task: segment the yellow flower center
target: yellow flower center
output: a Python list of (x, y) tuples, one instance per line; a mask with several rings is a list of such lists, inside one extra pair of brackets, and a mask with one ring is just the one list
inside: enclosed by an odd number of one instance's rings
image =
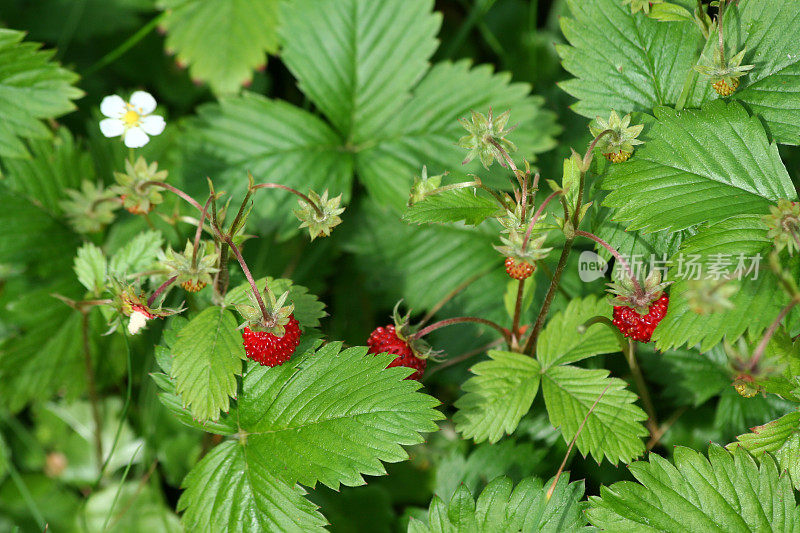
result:
[(126, 127), (132, 127), (138, 125), (140, 119), (140, 115), (134, 110), (130, 109), (123, 115), (122, 120)]

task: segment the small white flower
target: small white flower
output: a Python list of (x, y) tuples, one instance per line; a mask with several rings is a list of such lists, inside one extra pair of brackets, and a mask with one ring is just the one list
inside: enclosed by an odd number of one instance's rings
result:
[(131, 335), (134, 335), (145, 326), (147, 321), (152, 317), (140, 311), (135, 310), (130, 316), (130, 321), (128, 326), (128, 330)]
[(149, 140), (149, 136), (159, 135), (165, 129), (165, 121), (162, 116), (150, 114), (156, 109), (156, 102), (152, 95), (143, 91), (136, 91), (131, 96), (129, 102), (125, 102), (119, 95), (106, 96), (101, 102), (100, 109), (101, 113), (108, 118), (102, 119), (99, 125), (104, 136), (109, 137), (121, 136), (125, 145), (130, 148), (136, 148), (144, 146)]

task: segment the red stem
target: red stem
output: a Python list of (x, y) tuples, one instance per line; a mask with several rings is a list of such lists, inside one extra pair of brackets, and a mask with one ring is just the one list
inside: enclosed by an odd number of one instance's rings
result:
[(641, 286), (635, 276), (630, 266), (627, 262), (616, 249), (599, 237), (591, 233), (580, 230), (575, 230), (576, 235), (585, 237), (593, 240), (608, 250), (623, 267), (632, 281), (635, 288), (638, 294), (643, 294), (644, 292)]
[(324, 214), (318, 206), (306, 195), (290, 187), (281, 184), (275, 183), (261, 183), (251, 187), (251, 191), (252, 190), (271, 188), (281, 189), (292, 193), (296, 195), (302, 199), (312, 207), (313, 207), (319, 217), (324, 217)]
[(207, 211), (210, 204), (214, 197), (210, 195), (201, 212), (198, 226), (195, 235), (193, 245), (192, 263), (192, 268), (196, 270), (197, 264), (197, 256), (199, 244), (205, 219), (207, 215)]
[(797, 299), (793, 299), (788, 305), (784, 307), (776, 318), (767, 330), (764, 336), (759, 343), (755, 350), (748, 366), (748, 370), (752, 371), (758, 363), (770, 341), (782, 321), (786, 317), (793, 307), (799, 303)]
[(270, 322), (270, 318), (263, 300), (250, 271), (243, 258), (239, 250), (233, 242), (230, 236), (226, 235), (221, 235), (221, 237), (228, 245), (234, 253), (253, 291), (262, 313), (266, 325)]
[(432, 324), (412, 335), (411, 339), (421, 338), (434, 331), (454, 324), (472, 322), (489, 326), (501, 333), (506, 342), (510, 342), (509, 333), (505, 328), (489, 320), (476, 317), (456, 317), (454, 318), (446, 319)]
[(563, 191), (555, 191), (548, 196), (539, 207), (530, 222), (525, 235), (522, 247), (525, 251), (533, 228), (535, 224), (538, 220), (541, 214), (551, 200), (556, 196), (563, 193)]
[(167, 280), (160, 286), (156, 290), (148, 299), (147, 304), (148, 308), (151, 307), (156, 299), (161, 294), (173, 283), (174, 283), (178, 276), (173, 276)]

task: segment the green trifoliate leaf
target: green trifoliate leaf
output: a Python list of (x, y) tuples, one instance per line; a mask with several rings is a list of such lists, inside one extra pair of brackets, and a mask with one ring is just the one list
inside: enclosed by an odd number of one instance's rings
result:
[(454, 418), (457, 430), (466, 438), (473, 438), (477, 442), (488, 440), (493, 443), (498, 441), (503, 435), (512, 433), (516, 428), (521, 418), (529, 411), (538, 391), (540, 380), (540, 364), (530, 356), (511, 352), (489, 351), (489, 360), (477, 364), (470, 370), (476, 375), (465, 382), (462, 388), (465, 393), (454, 405), (459, 409)]
[(755, 457), (761, 459), (765, 453), (772, 455), (776, 460), (781, 471), (787, 471), (791, 477), (795, 489), (800, 491), (800, 412), (792, 412), (776, 420), (752, 428), (750, 433), (739, 435), (736, 442), (725, 446), (730, 452), (741, 446)]
[(427, 196), (409, 207), (403, 215), (403, 219), (408, 222), (420, 224), (427, 223), (454, 223), (463, 221), (466, 225), (478, 225), (488, 218), (499, 215), (502, 211), (494, 200), (478, 195), (474, 190), (464, 189), (455, 189)]
[(598, 463), (605, 457), (614, 465), (621, 461), (627, 463), (641, 455), (646, 450), (642, 439), (649, 431), (640, 423), (648, 417), (635, 403), (637, 397), (626, 388), (627, 384), (621, 379), (609, 377), (609, 371), (585, 369), (567, 365), (550, 367), (542, 374), (542, 387), (546, 406), (552, 425), (560, 428), (566, 442), (571, 442), (585, 418), (586, 423), (576, 440), (577, 449), (585, 456), (590, 453)]
[(590, 497), (591, 508), (587, 512), (588, 520), (599, 529), (615, 531), (664, 531), (668, 532), (707, 531), (743, 532), (758, 531), (798, 531), (800, 527), (800, 515), (795, 500), (789, 476), (780, 474), (773, 458), (767, 455), (763, 456), (760, 465), (741, 448), (731, 453), (716, 445), (709, 447), (708, 458), (699, 453), (684, 447), (676, 447), (674, 451), (674, 465), (655, 454), (651, 454), (648, 462), (643, 461), (630, 464), (629, 469), (639, 483), (625, 481), (601, 488), (600, 496)]
[[(675, 104), (681, 94), (687, 74), (695, 63), (705, 40), (695, 24), (689, 21), (665, 23), (641, 15), (631, 16), (631, 6), (624, 6), (620, 0), (566, 0), (571, 16), (561, 18), (561, 28), (569, 44), (556, 46), (565, 69), (576, 77), (560, 84), (561, 88), (579, 100), (571, 107), (578, 113), (591, 119), (597, 116), (607, 116), (612, 109), (623, 114), (637, 111), (650, 112), (655, 107)], [(687, 87), (688, 106), (696, 106), (706, 96), (716, 95), (707, 83), (700, 81)]]
[(178, 331), (176, 341), (170, 347), (172, 359), (170, 375), (175, 381), (177, 392), (194, 417), (200, 421), (217, 421), (221, 412), (228, 412), (230, 405), (230, 398), (236, 395), (237, 385), (236, 376), (242, 373), (242, 361), (245, 357), (241, 335), (237, 329), (236, 320), (230, 312), (218, 307), (209, 307), (196, 316), (184, 327)]
[(100, 295), (105, 289), (106, 283), (107, 260), (101, 249), (90, 243), (86, 243), (79, 249), (75, 260), (74, 269), (77, 276), (82, 285), (96, 297)]
[(467, 155), (463, 162), (465, 164), (476, 158), (480, 160), (481, 164), (488, 170), (496, 158), (501, 165), (506, 166), (505, 155), (515, 151), (517, 146), (505, 137), (511, 131), (505, 129), (510, 115), (510, 111), (506, 111), (495, 117), (490, 109), (487, 116), (472, 110), (470, 121), (464, 118), (459, 120), (468, 133), (459, 139), (458, 146), (467, 150)]
[(552, 366), (576, 362), (591, 356), (617, 352), (620, 348), (617, 335), (605, 324), (594, 324), (584, 331), (580, 328), (587, 321), (595, 317), (611, 318), (612, 308), (604, 298), (590, 296), (583, 299), (575, 299), (570, 302), (565, 310), (552, 317), (542, 332), (537, 344), (537, 358), (545, 371)]
[(200, 0), (159, 0), (158, 4), (166, 13), (161, 26), (167, 33), (166, 48), (169, 53), (176, 53), (178, 64), (188, 65), (191, 78), (208, 83), (214, 93), (221, 94), (237, 92), (242, 85), (251, 81), (253, 69), (266, 66), (266, 53), (275, 53), (278, 48), (278, 0), (218, 0), (211, 2)]
[(23, 42), (24, 32), (7, 29), (0, 29), (0, 53), (3, 57), (4, 70), (0, 74), (0, 114), (3, 118), (0, 128), (0, 157), (23, 158), (30, 156), (28, 150), (20, 138), (31, 139), (44, 139), (51, 135), (49, 130), (40, 120), (51, 119), (71, 111), (76, 108), (71, 101), (84, 95), (82, 91), (72, 86), (78, 79), (78, 75), (61, 67), (56, 62), (50, 61), (55, 51), (41, 51), (39, 43)]
[(585, 503), (580, 501), (584, 492), (583, 481), (569, 483), (569, 475), (564, 475), (557, 481), (552, 495), (548, 498), (547, 493), (553, 483), (553, 479), (544, 484), (537, 478), (525, 478), (515, 486), (509, 477), (498, 477), (487, 485), (475, 501), (469, 490), (462, 484), (456, 490), (447, 505), (438, 496), (434, 496), (427, 514), (427, 524), (412, 517), (408, 529), (408, 533), (454, 533), (458, 532), (491, 533), (577, 531), (587, 524), (584, 514)]
[(702, 110), (677, 112), (667, 108), (658, 108), (655, 113), (658, 120), (647, 135), (645, 146), (639, 149), (635, 159), (624, 165), (614, 165), (601, 185), (610, 191), (603, 204), (615, 208), (614, 219), (629, 222), (628, 229), (665, 230), (679, 230), (702, 223), (718, 221), (738, 214), (767, 213), (770, 206), (782, 198), (795, 199), (796, 193), (774, 143), (770, 143), (758, 117), (751, 117), (740, 104), (717, 101), (705, 106)]
[[(307, 349), (280, 366), (272, 368), (249, 363), (236, 410), (238, 437), (220, 445), (189, 473), (184, 484), (186, 489), (177, 506), (184, 511), (184, 525), (191, 530), (213, 524), (212, 530), (246, 530), (252, 522), (256, 531), (263, 524), (283, 524), (293, 530), (292, 521), (301, 521), (301, 529), (321, 526), (320, 521), (296, 484), (312, 487), (320, 482), (334, 489), (364, 484), (363, 475), (381, 475), (386, 473), (382, 462), (399, 462), (408, 457), (402, 446), (420, 443), (423, 439), (421, 433), (437, 430), (435, 422), (443, 416), (432, 408), (439, 402), (419, 392), (420, 383), (404, 379), (411, 371), (402, 367), (386, 368), (393, 358), (391, 354), (370, 355), (364, 346), (341, 351), (341, 343), (329, 343), (316, 351)], [(239, 506), (244, 493), (246, 502), (256, 498), (255, 505)], [(254, 508), (261, 510), (257, 518), (247, 518)]]
[(196, 465), (184, 480), (183, 485), (186, 489), (178, 503), (178, 510), (184, 510), (182, 520), (187, 529), (198, 531), (226, 531), (235, 530), (248, 532), (265, 531), (294, 531), (325, 532), (324, 526), (327, 522), (317, 510), (316, 506), (304, 497), (305, 492), (298, 486), (285, 483), (270, 471), (270, 465), (265, 463), (261, 454), (234, 441), (227, 441), (217, 446)]
[(345, 212), (345, 208), (340, 206), (342, 195), (337, 196), (333, 198), (328, 199), (328, 192), (327, 188), (321, 196), (313, 191), (309, 191), (309, 198), (314, 205), (310, 204), (304, 200), (299, 201), (300, 207), (294, 211), (295, 216), (302, 222), (300, 228), (308, 228), (309, 234), (312, 241), (317, 237), (322, 237), (329, 236), (333, 228), (341, 223), (342, 219), (338, 216)]
[[(668, 279), (676, 281), (669, 289), (670, 299), (667, 314), (653, 333), (653, 339), (660, 350), (686, 345), (693, 346), (699, 343), (702, 350), (708, 350), (726, 337), (732, 342), (746, 331), (757, 336), (768, 325), (788, 299), (768, 265), (767, 258), (772, 241), (767, 238), (767, 229), (759, 215), (740, 215), (702, 228), (697, 234), (684, 242), (679, 252), (672, 257)], [(692, 310), (689, 280), (708, 277), (711, 282), (721, 282), (728, 273), (733, 277), (728, 283), (737, 289), (730, 299), (732, 307), (721, 312), (699, 315)], [(737, 273), (741, 267), (741, 276)]]
[[(373, 199), (400, 209), (406, 205), (412, 179), (425, 164), (433, 174), (454, 169), (459, 175), (477, 170), (477, 162), (461, 169), (464, 152), (453, 143), (462, 133), (458, 120), (474, 109), (513, 109), (515, 123), (514, 137), (520, 156), (529, 159), (554, 146), (555, 116), (542, 108), (543, 99), (530, 96), (530, 86), (511, 83), (508, 74), (494, 74), (489, 66), (472, 67), (468, 62), (440, 63), (430, 68), (427, 61), (436, 49), (435, 35), (441, 21), (430, 0), (345, 0), (341, 2), (292, 1), (282, 13), (283, 60), (297, 79), (299, 86), (326, 118), (322, 119), (289, 104), (248, 94), (203, 107), (185, 139), (191, 151), (227, 169), (219, 177), (229, 195), (244, 192), (246, 170), (300, 190), (328, 188), (343, 195), (342, 202), (348, 203), (353, 178), (357, 175)], [(297, 231), (286, 219), (290, 206), (281, 196), (264, 194), (254, 198), (253, 218), (269, 217), (280, 222), (285, 233)], [(497, 173), (504, 181), (508, 172)]]
[(140, 272), (151, 267), (156, 261), (163, 245), (163, 238), (159, 231), (148, 231), (139, 234), (121, 248), (110, 254), (109, 267), (109, 273), (119, 277)]
[[(731, 6), (728, 1), (724, 25), (726, 45), (727, 50), (747, 50), (741, 62), (757, 66), (741, 79), (741, 84), (731, 98), (743, 102), (750, 111), (762, 118), (772, 139), (781, 144), (800, 145), (800, 41), (794, 37), (800, 33), (800, 19), (796, 18), (797, 6), (792, 0), (750, 0)], [(709, 93), (708, 98), (717, 98), (716, 94)]]

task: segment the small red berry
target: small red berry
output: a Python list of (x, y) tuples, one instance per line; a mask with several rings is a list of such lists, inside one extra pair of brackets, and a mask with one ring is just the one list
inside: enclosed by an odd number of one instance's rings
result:
[(271, 333), (265, 332), (252, 331), (249, 327), (245, 327), (242, 334), (246, 356), (264, 366), (274, 367), (282, 364), (291, 358), (299, 344), (299, 339), (302, 332), (299, 327), (299, 323), (291, 313), (283, 335), (279, 337)]
[(613, 323), (625, 336), (637, 341), (646, 342), (650, 342), (653, 331), (667, 313), (669, 299), (667, 295), (663, 294), (660, 298), (651, 304), (646, 315), (642, 315), (635, 311), (632, 307), (626, 306), (615, 306), (613, 310)]
[(396, 358), (387, 366), (391, 367), (402, 366), (411, 368), (416, 371), (407, 378), (419, 381), (422, 377), (427, 364), (427, 360), (417, 357), (409, 345), (397, 336), (394, 324), (383, 327), (379, 327), (370, 334), (367, 344), (369, 347), (368, 353), (378, 354), (384, 352), (396, 355)]
[(507, 274), (513, 279), (522, 280), (526, 279), (532, 275), (535, 269), (535, 266), (525, 261), (517, 261), (511, 257), (507, 257), (505, 261), (505, 266)]

